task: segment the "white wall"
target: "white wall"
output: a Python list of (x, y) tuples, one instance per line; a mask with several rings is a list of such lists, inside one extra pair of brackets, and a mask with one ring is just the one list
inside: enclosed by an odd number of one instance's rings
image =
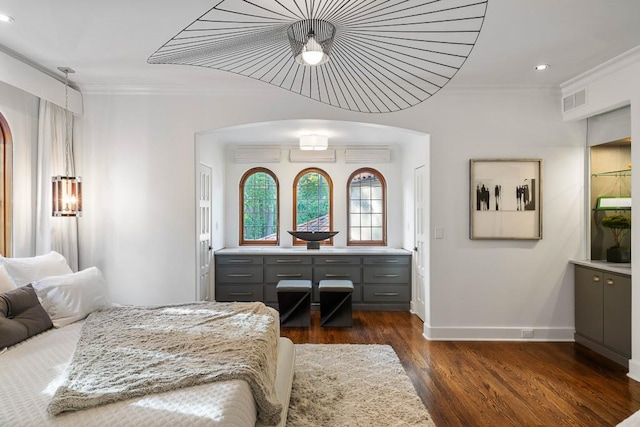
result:
[[(80, 221), (82, 267), (96, 265), (103, 269), (115, 300), (124, 303), (149, 304), (192, 300), (195, 290), (194, 133), (246, 123), (291, 119), (321, 119), (379, 123), (431, 134), (431, 225), (445, 228), (445, 239), (432, 241), (430, 281), (431, 323), (425, 326), (425, 333), (435, 338), (520, 338), (520, 327), (535, 328), (536, 338), (571, 339), (573, 330), (573, 275), (567, 261), (578, 256), (584, 248), (583, 178), (585, 131), (579, 123), (563, 123), (559, 108), (559, 94), (541, 90), (509, 91), (467, 91), (443, 90), (431, 99), (403, 112), (379, 115), (344, 112), (266, 85), (253, 86), (251, 91), (220, 95), (85, 95), (85, 115), (78, 124), (83, 147), (82, 170), (85, 183), (85, 214)], [(538, 242), (476, 241), (468, 240), (468, 160), (481, 157), (543, 157), (544, 239)], [(227, 214), (224, 225), (227, 234), (234, 237), (238, 234)], [(226, 182), (227, 188), (236, 187), (238, 182)]]
[[(519, 339), (523, 328), (534, 329), (534, 338), (549, 340), (571, 340), (573, 332), (573, 271), (567, 261), (580, 254), (584, 245), (583, 174), (585, 131), (579, 123), (563, 124), (558, 105), (559, 94), (532, 90), (528, 91), (453, 93), (433, 103), (429, 125), (431, 137), (431, 227), (444, 227), (444, 239), (431, 241), (431, 324), (425, 324), (425, 334), (434, 339)], [(543, 239), (539, 241), (478, 241), (469, 239), (469, 162), (470, 158), (543, 158), (542, 189)]]
[(12, 136), (14, 148), (13, 159), (13, 257), (23, 257), (35, 255), (35, 225), (36, 191), (37, 140), (38, 132), (38, 114), (39, 98), (0, 81), (0, 111), (8, 122)]

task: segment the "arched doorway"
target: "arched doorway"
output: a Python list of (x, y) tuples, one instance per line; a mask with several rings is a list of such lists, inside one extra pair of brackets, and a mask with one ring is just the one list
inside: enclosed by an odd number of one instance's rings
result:
[(12, 186), (13, 154), (12, 138), (8, 123), (3, 115), (0, 112), (0, 210), (0, 217), (2, 225), (0, 228), (0, 254), (6, 257), (12, 256)]

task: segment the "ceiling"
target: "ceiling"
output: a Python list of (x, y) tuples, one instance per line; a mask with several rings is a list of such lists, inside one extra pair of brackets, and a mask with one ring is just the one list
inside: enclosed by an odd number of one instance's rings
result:
[[(218, 2), (213, 0), (121, 0), (99, 1), (75, 0), (0, 0), (0, 11), (16, 19), (12, 24), (0, 24), (0, 48), (61, 76), (56, 67), (67, 66), (77, 70), (69, 79), (80, 91), (165, 90), (205, 89), (209, 91), (225, 90), (281, 90), (252, 79), (222, 71), (189, 66), (148, 64), (147, 60), (158, 48)], [(467, 61), (448, 85), (459, 87), (554, 87), (640, 44), (640, 0), (489, 0), (484, 26), (476, 44)], [(543, 72), (534, 71), (534, 66), (540, 63), (550, 64), (551, 68)], [(436, 96), (424, 102), (435, 102)]]

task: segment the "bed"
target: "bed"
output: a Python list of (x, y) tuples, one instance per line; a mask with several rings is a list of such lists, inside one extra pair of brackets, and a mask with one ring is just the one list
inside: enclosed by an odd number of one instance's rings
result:
[[(259, 419), (260, 404), (256, 404), (255, 388), (251, 381), (232, 379), (204, 383), (135, 397), (78, 410), (65, 411), (55, 416), (51, 415), (52, 402), (73, 375), (79, 353), (86, 347), (91, 347), (94, 343), (86, 341), (90, 335), (110, 335), (103, 332), (111, 327), (104, 321), (113, 310), (119, 322), (126, 307), (110, 308), (104, 307), (104, 301), (99, 302), (94, 291), (89, 298), (101, 308), (89, 307), (90, 315), (85, 321), (82, 312), (71, 313), (60, 309), (59, 303), (57, 312), (50, 306), (47, 313), (58, 325), (11, 346), (0, 355), (0, 425), (25, 426), (67, 426), (90, 425), (127, 426), (133, 425), (220, 426), (264, 426)], [(285, 426), (292, 382), (295, 353), (292, 341), (279, 337), (279, 326), (273, 340), (275, 340), (276, 368), (272, 386), (281, 410), (276, 425)], [(37, 289), (38, 298), (44, 309), (52, 302), (46, 296), (61, 295), (60, 284), (73, 282), (72, 272), (61, 275), (48, 276), (56, 279), (41, 279), (20, 288), (32, 286)], [(156, 307), (173, 311), (196, 308), (227, 308), (226, 304), (218, 303), (187, 304)], [(252, 305), (251, 309), (272, 310), (277, 324), (277, 311)], [(87, 304), (78, 302), (76, 294), (75, 308)], [(0, 294), (0, 312), (2, 312), (2, 298)], [(102, 327), (103, 331), (96, 332), (95, 327)], [(130, 331), (131, 325), (122, 329)]]

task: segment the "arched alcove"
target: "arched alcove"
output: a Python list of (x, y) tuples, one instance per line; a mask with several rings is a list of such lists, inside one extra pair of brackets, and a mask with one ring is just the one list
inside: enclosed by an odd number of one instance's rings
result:
[(4, 116), (0, 112), (0, 166), (1, 170), (0, 175), (0, 217), (2, 225), (0, 229), (0, 254), (6, 257), (12, 256), (12, 182), (13, 160), (13, 145), (11, 133), (8, 123)]

